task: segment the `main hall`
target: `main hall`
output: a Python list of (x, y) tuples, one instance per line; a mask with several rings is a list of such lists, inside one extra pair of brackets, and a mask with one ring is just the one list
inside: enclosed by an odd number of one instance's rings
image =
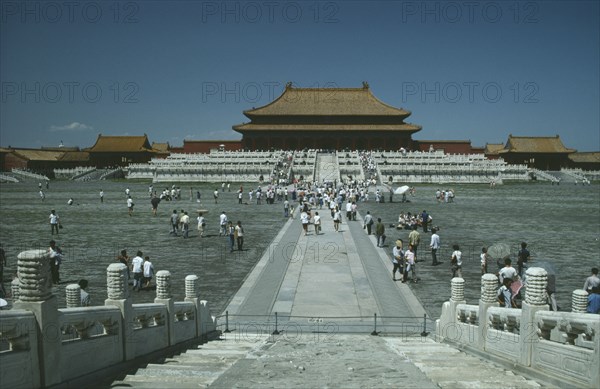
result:
[(397, 108), (384, 103), (373, 95), (367, 83), (363, 82), (362, 88), (297, 88), (288, 83), (282, 95), (267, 105), (244, 111), (244, 115), (249, 118), (251, 122), (234, 125), (233, 129), (242, 134), (242, 148), (250, 150), (273, 149), (299, 150), (308, 148), (341, 150), (345, 149), (360, 150), (382, 149), (389, 150), (397, 150), (401, 148), (413, 148), (412, 135), (421, 130), (421, 126), (405, 122), (412, 112), (401, 108)]

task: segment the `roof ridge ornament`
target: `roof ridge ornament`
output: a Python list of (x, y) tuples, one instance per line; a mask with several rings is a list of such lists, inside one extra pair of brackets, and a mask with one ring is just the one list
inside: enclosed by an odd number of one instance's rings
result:
[(292, 89), (292, 82), (290, 81), (286, 83), (286, 89)]
[(363, 80), (362, 85), (364, 89), (369, 89), (369, 85), (368, 82), (364, 81)]

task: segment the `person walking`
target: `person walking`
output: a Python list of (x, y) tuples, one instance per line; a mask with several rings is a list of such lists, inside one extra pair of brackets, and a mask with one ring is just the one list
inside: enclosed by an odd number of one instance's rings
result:
[(142, 287), (143, 271), (143, 262), (144, 264), (143, 256), (143, 252), (138, 250), (136, 256), (131, 260), (132, 271), (134, 279), (133, 286), (133, 290), (140, 291)]
[(235, 236), (236, 238), (238, 251), (243, 251), (244, 235), (244, 229), (243, 229), (241, 221), (238, 221), (236, 226), (235, 227)]
[(600, 287), (600, 279), (598, 276), (599, 269), (595, 267), (591, 269), (591, 273), (593, 273), (588, 277), (586, 279), (583, 288), (588, 294), (592, 293), (592, 289)]
[(462, 252), (461, 252), (458, 244), (454, 244), (453, 247), (453, 251), (451, 259), (451, 266), (452, 278), (457, 277), (462, 277)]
[(313, 219), (314, 227), (315, 231), (315, 235), (319, 235), (321, 228), (321, 217), (318, 212), (315, 212), (315, 215)]
[(402, 266), (404, 259), (404, 253), (402, 249), (403, 247), (403, 241), (399, 238), (395, 243), (395, 245), (392, 250), (392, 265), (393, 263), (392, 275), (393, 281), (396, 281), (396, 277), (395, 275), (398, 270), (401, 280), (403, 277), (403, 271)]
[(413, 246), (410, 243), (405, 253), (404, 258), (404, 265), (403, 284), (408, 280), (408, 272), (411, 271), (411, 281), (415, 283), (417, 282), (416, 269), (416, 258)]
[(6, 297), (6, 292), (3, 281), (4, 280), (3, 276), (4, 268), (7, 264), (7, 260), (5, 251), (0, 242), (0, 298), (2, 298)]
[(47, 251), (49, 256), (51, 275), (53, 284), (60, 284), (60, 276), (59, 272), (61, 263), (62, 263), (63, 255), (61, 248), (60, 248), (53, 239), (49, 243), (49, 247)]
[(199, 237), (201, 237), (202, 238), (204, 234), (205, 220), (205, 219), (202, 212), (200, 212), (198, 213), (197, 222), (198, 222), (197, 227), (199, 233)]
[(284, 202), (284, 217), (287, 218), (289, 217), (289, 213), (290, 205), (288, 200), (286, 199)]
[[(309, 217), (307, 212), (304, 210), (303, 209), (300, 215), (300, 219), (304, 233), (305, 236), (307, 236), (308, 232)], [(335, 224), (335, 220), (334, 218), (334, 222)]]
[(171, 225), (171, 229), (170, 234), (177, 236), (177, 234), (179, 223), (179, 217), (177, 213), (177, 212), (176, 208), (171, 215), (170, 220)]
[(187, 212), (184, 211), (184, 215), (181, 217), (180, 221), (182, 225), (183, 237), (185, 239), (189, 237), (189, 225), (190, 219)]
[(374, 223), (374, 221), (372, 215), (371, 216), (370, 211), (367, 211), (367, 212), (364, 219), (364, 228), (366, 228), (368, 236), (369, 235), (371, 235), (372, 231), (372, 226)]
[(334, 228), (336, 232), (339, 232), (339, 227), (341, 223), (342, 215), (340, 210), (337, 206), (334, 211), (333, 221), (334, 223)]
[(154, 268), (152, 263), (150, 260), (149, 256), (145, 256), (144, 262), (143, 265), (143, 283), (144, 283), (143, 287), (145, 288), (149, 288), (154, 274)]
[(234, 252), (235, 236), (235, 229), (233, 225), (232, 221), (228, 221), (226, 225), (226, 232), (228, 239), (229, 248), (230, 252)]
[(80, 287), (80, 293), (81, 305), (82, 307), (86, 307), (91, 305), (91, 299), (89, 294), (86, 290), (88, 286), (88, 281), (85, 279), (80, 279), (78, 283)]
[(130, 217), (132, 216), (133, 212), (134, 203), (130, 195), (129, 197), (128, 195), (127, 199), (127, 203), (128, 213)]
[(385, 227), (383, 223), (382, 222), (381, 218), (378, 218), (377, 221), (375, 233), (377, 241), (377, 247), (384, 247), (384, 243), (386, 238), (385, 233)]
[(131, 279), (130, 272), (130, 258), (127, 254), (127, 252), (124, 248), (123, 251), (122, 249), (119, 256), (117, 256), (117, 262), (119, 262), (123, 264), (127, 267), (127, 280)]
[(518, 253), (517, 256), (517, 271), (520, 277), (523, 278), (523, 269), (527, 270), (527, 262), (529, 261), (530, 257), (530, 253), (527, 248), (527, 244), (526, 242), (522, 242), (521, 244), (521, 248)]
[(227, 231), (228, 219), (225, 211), (222, 211), (221, 215), (220, 213), (220, 225), (219, 236), (227, 235)]
[(103, 203), (104, 199), (104, 192), (101, 188), (99, 195), (100, 195), (100, 202)]
[(439, 235), (437, 234), (437, 230), (436, 228), (432, 228), (432, 233), (431, 237), (430, 246), (432, 258), (432, 266), (436, 266), (442, 262), (438, 262), (437, 257), (437, 253), (439, 249), (441, 244)]
[(487, 273), (487, 268), (488, 262), (490, 258), (488, 254), (487, 253), (487, 248), (485, 247), (482, 248), (482, 253), (480, 254), (481, 270), (481, 275), (483, 275)]
[(219, 194), (218, 189), (215, 189), (214, 193), (213, 191), (214, 203), (217, 204), (218, 202), (218, 198)]
[(426, 211), (424, 209), (421, 215), (423, 232), (426, 233), (428, 232), (429, 214)]
[(418, 231), (417, 230), (417, 225), (413, 225), (412, 230), (409, 234), (408, 239), (409, 243), (412, 247), (412, 251), (414, 252), (415, 257), (415, 261), (417, 261), (417, 253), (418, 247), (420, 243), (420, 235)]
[(55, 209), (51, 210), (51, 214), (49, 216), (49, 220), (51, 227), (51, 235), (54, 235), (54, 231), (56, 231), (57, 236), (59, 233), (60, 217), (57, 215)]

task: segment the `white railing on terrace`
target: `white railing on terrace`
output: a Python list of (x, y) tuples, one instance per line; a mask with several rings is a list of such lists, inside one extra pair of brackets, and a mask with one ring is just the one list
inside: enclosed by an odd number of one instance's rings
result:
[[(170, 272), (160, 271), (156, 273), (157, 293), (155, 302), (148, 304), (132, 304), (127, 285), (127, 266), (117, 263), (109, 265), (107, 272), (107, 291), (108, 297), (103, 306), (80, 307), (80, 288), (76, 283), (66, 287), (68, 308), (57, 309), (57, 300), (47, 285), (38, 284), (35, 280), (50, 276), (46, 250), (32, 250), (19, 254), (19, 273), (29, 272), (30, 278), (24, 278), (12, 285), (13, 297), (13, 309), (0, 312), (0, 334), (3, 348), (0, 352), (2, 386), (9, 388), (37, 388), (53, 386), (91, 374), (102, 375), (102, 371), (152, 353), (168, 350), (178, 345), (186, 345), (190, 342), (199, 342), (209, 334), (216, 331), (216, 320), (211, 314), (206, 301), (198, 299), (198, 277), (193, 275), (185, 277), (185, 302), (174, 302), (170, 294)], [(93, 382), (87, 382), (86, 386), (94, 386)], [(40, 328), (45, 330), (38, 336)]]
[(47, 176), (39, 174), (25, 170), (21, 169), (14, 168), (10, 171), (14, 174), (29, 178), (31, 178), (41, 180), (49, 181), (49, 179)]
[(494, 274), (486, 274), (481, 277), (482, 292), (478, 305), (466, 305), (464, 293), (464, 278), (453, 278), (451, 282), (451, 299), (443, 304), (441, 317), (436, 324), (436, 340), (447, 342), (488, 357), (493, 357), (495, 361), (539, 376), (556, 383), (560, 387), (564, 386), (597, 388), (600, 377), (600, 370), (590, 366), (600, 366), (600, 315), (585, 313), (587, 302), (587, 292), (580, 290), (573, 291), (572, 302), (572, 312), (561, 312), (549, 311), (546, 294), (547, 274), (544, 269), (531, 267), (526, 271), (527, 283), (525, 287), (525, 298), (520, 309), (499, 307), (496, 295), (499, 280)]
[(8, 175), (2, 174), (0, 174), (0, 181), (3, 182), (9, 182), (16, 183), (21, 182), (16, 178)]

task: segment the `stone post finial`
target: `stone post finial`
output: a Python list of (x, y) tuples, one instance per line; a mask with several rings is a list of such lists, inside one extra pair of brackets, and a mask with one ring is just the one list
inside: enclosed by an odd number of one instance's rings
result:
[(121, 263), (113, 263), (108, 266), (107, 271), (107, 289), (108, 299), (119, 300), (127, 298), (129, 293), (128, 285), (127, 272), (127, 266)]
[(16, 278), (12, 280), (11, 285), (11, 291), (13, 303), (19, 300), (20, 292), (20, 280), (17, 278)]
[(526, 277), (527, 281), (525, 297), (526, 302), (531, 305), (543, 305), (547, 304), (547, 291), (546, 291), (548, 280), (547, 270), (537, 267), (531, 267), (526, 272)]
[(20, 288), (19, 297), (20, 301), (35, 302), (39, 302), (47, 300), (52, 297), (52, 282), (50, 270), (50, 256), (46, 250), (38, 249), (21, 252), (18, 256), (18, 261), (17, 261), (20, 284)]
[(194, 275), (189, 275), (185, 277), (185, 297), (190, 299), (198, 297), (197, 289), (198, 283), (198, 276)]
[(456, 277), (451, 279), (451, 300), (456, 301), (464, 301), (464, 279), (459, 277)]
[(73, 308), (80, 307), (81, 305), (81, 289), (79, 285), (77, 284), (69, 284), (66, 288), (66, 300), (67, 308)]
[(493, 303), (497, 302), (497, 293), (498, 277), (493, 274), (488, 273), (481, 276), (481, 301), (485, 303)]
[(171, 288), (170, 281), (171, 273), (166, 270), (161, 270), (156, 273), (156, 299), (167, 299), (171, 298)]
[(572, 291), (572, 312), (581, 313), (587, 313), (588, 296), (588, 292), (581, 289)]

